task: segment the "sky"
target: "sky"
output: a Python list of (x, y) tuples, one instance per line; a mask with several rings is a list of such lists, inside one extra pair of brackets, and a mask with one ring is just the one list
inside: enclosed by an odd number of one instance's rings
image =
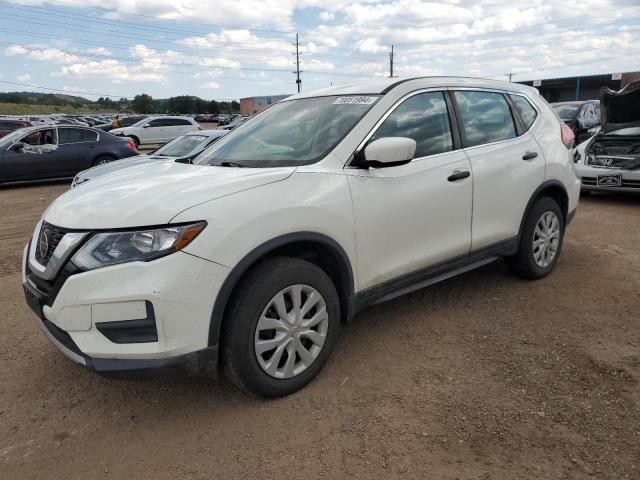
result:
[(130, 97), (143, 92), (160, 99), (178, 95), (194, 95), (207, 99), (234, 99), (257, 95), (291, 94), (295, 92), (295, 39), (299, 36), (300, 66), (303, 92), (332, 84), (363, 82), (374, 77), (389, 77), (389, 51), (394, 44), (394, 76), (457, 75), (506, 79), (509, 72), (515, 81), (640, 70), (640, 2), (636, 0), (487, 0), (391, 0), (213, 0), (0, 0), (0, 91), (64, 91), (96, 100), (98, 96)]

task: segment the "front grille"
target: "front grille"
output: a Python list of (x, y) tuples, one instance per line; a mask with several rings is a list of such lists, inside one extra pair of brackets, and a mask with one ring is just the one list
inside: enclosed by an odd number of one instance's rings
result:
[(593, 167), (600, 168), (622, 169), (631, 170), (636, 169), (640, 167), (640, 159), (635, 157), (598, 156), (592, 156), (587, 156), (586, 164)]
[[(629, 180), (623, 178), (620, 188), (640, 188), (640, 180)], [(597, 177), (582, 177), (581, 180), (584, 185), (591, 186), (597, 186)]]
[(46, 266), (55, 249), (66, 232), (65, 231), (46, 222), (43, 222), (37, 238), (34, 239), (35, 243), (34, 247), (35, 249), (35, 258), (41, 265)]

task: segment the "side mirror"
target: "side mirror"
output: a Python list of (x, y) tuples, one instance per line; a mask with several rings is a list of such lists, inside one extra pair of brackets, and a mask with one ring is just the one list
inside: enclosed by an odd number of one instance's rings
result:
[(146, 124), (142, 127), (145, 128), (149, 128), (150, 126), (150, 124)]
[(416, 141), (412, 139), (404, 137), (383, 137), (369, 144), (364, 151), (364, 157), (367, 165), (374, 167), (383, 167), (403, 165), (409, 162), (414, 158), (416, 147)]
[(10, 146), (9, 150), (19, 153), (22, 153), (24, 149), (25, 145), (25, 144), (21, 142), (17, 142)]

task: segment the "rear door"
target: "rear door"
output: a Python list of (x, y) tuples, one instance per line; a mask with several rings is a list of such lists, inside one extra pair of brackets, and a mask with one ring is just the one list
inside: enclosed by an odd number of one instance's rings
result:
[(506, 240), (515, 238), (518, 234), (525, 208), (534, 192), (544, 182), (545, 160), (542, 152), (531, 132), (531, 127), (538, 113), (524, 96), (512, 95), (518, 103), (525, 102), (530, 110), (527, 128), (516, 110), (514, 102), (505, 94), (498, 91), (451, 89), (460, 129), (462, 143), (469, 158), (474, 179), (473, 192), (472, 251)]
[(84, 128), (64, 127), (58, 128), (58, 150), (60, 158), (60, 165), (65, 174), (73, 174), (90, 167), (95, 153), (95, 145), (97, 138), (97, 133)]

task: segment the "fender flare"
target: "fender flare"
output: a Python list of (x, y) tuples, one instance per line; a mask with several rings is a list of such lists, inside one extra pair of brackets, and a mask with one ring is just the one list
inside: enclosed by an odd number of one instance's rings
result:
[[(521, 221), (518, 233), (518, 238), (521, 238), (522, 233), (526, 220), (533, 205), (543, 191), (551, 187), (557, 187), (563, 192), (568, 202), (568, 195), (566, 187), (559, 180), (549, 180), (542, 183), (532, 194), (525, 208)], [(562, 211), (564, 218), (564, 223), (566, 228), (569, 212), (564, 209), (563, 205), (559, 205)]]
[(354, 278), (352, 265), (346, 253), (339, 243), (326, 235), (314, 232), (297, 232), (284, 235), (271, 239), (255, 248), (242, 258), (233, 268), (223, 283), (216, 297), (213, 308), (210, 323), (208, 341), (208, 346), (217, 346), (220, 342), (220, 334), (224, 318), (224, 314), (229, 300), (237, 284), (243, 276), (259, 260), (278, 248), (290, 244), (301, 242), (308, 242), (320, 244), (329, 249), (338, 257), (344, 270), (346, 285), (346, 291), (342, 292), (344, 297), (341, 302), (341, 307), (346, 307), (346, 320), (352, 319), (354, 307)]

